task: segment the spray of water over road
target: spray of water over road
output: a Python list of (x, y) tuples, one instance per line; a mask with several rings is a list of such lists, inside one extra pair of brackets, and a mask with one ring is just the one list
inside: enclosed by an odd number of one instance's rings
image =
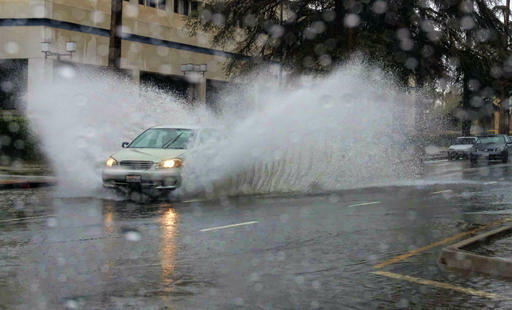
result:
[(281, 88), (267, 72), (255, 73), (244, 78), (242, 83), (225, 91), (215, 109), (202, 105), (190, 105), (176, 97), (153, 88), (136, 86), (129, 80), (102, 73), (82, 71), (69, 67), (59, 68), (57, 81), (44, 83), (28, 97), (27, 114), (59, 179), (61, 193), (82, 196), (95, 195), (102, 186), (98, 168), (107, 157), (119, 148), (121, 142), (131, 140), (144, 129), (159, 124), (208, 126), (218, 128), (225, 133), (222, 137), (187, 152), (183, 173), (184, 183), (181, 191), (190, 194), (205, 192), (211, 195), (326, 191), (382, 184), (412, 176), (415, 168), (410, 161), (413, 151), (408, 139), (413, 98), (395, 87), (390, 76), (381, 71), (355, 61), (340, 68), (328, 76), (321, 78), (301, 77)]

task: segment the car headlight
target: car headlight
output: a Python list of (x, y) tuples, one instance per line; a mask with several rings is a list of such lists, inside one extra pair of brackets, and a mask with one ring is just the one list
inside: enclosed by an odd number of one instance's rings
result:
[(117, 161), (114, 158), (110, 157), (109, 157), (106, 162), (105, 164), (107, 167), (111, 167), (117, 165)]
[(161, 168), (174, 168), (181, 167), (183, 162), (181, 159), (175, 158), (174, 159), (170, 159), (162, 161), (158, 164), (158, 167)]

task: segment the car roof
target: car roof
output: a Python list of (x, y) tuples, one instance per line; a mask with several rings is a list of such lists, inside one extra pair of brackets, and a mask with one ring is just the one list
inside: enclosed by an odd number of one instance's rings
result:
[(503, 134), (489, 134), (485, 135), (481, 135), (477, 137), (491, 137), (502, 136), (506, 136)]
[(214, 130), (218, 130), (218, 128), (212, 127), (205, 127), (190, 125), (157, 125), (149, 128), (164, 129), (188, 129), (197, 131)]
[(150, 128), (165, 129), (189, 129), (196, 130), (203, 129), (205, 128), (197, 126), (189, 125), (157, 125)]

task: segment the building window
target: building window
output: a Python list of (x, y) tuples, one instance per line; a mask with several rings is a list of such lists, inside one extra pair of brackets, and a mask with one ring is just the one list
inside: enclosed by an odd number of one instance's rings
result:
[[(138, 4), (141, 5), (156, 8), (160, 9), (165, 10), (166, 6), (166, 0), (138, 0)], [(128, 1), (130, 0), (126, 0), (124, 1)]]
[(191, 14), (195, 16), (199, 15), (198, 14), (199, 8), (199, 2), (197, 1), (192, 1), (191, 4)]
[(189, 9), (190, 1), (188, 0), (174, 0), (174, 13), (180, 14), (183, 15), (189, 15)]

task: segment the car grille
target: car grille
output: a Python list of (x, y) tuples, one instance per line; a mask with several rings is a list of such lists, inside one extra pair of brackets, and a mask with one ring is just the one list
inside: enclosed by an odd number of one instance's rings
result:
[(121, 161), (120, 164), (120, 166), (135, 170), (146, 170), (150, 169), (153, 165), (153, 162), (149, 161)]

